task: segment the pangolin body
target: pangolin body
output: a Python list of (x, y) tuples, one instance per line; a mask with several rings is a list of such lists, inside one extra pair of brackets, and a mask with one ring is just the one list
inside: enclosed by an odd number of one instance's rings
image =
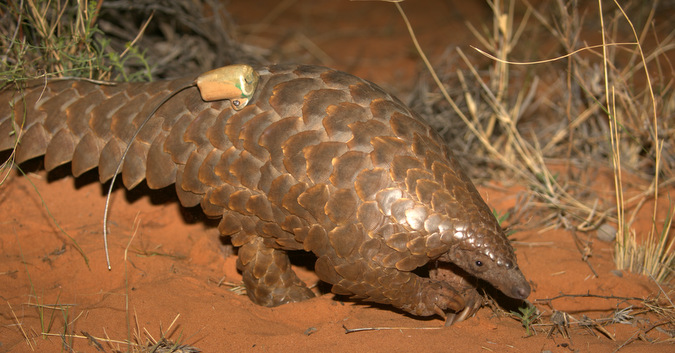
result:
[[(145, 179), (150, 188), (162, 188), (174, 184), (181, 203), (187, 207), (200, 205), (207, 216), (222, 218), (218, 228), (239, 248), (237, 262), (250, 298), (259, 305), (272, 306), (308, 299), (314, 295), (293, 272), (285, 251), (303, 249), (316, 255), (315, 273), (332, 287), (333, 292), (391, 305), (420, 316), (449, 313), (452, 321), (463, 320), (481, 305), (471, 277), (485, 280), (509, 296), (524, 300), (531, 289), (518, 267), (512, 247), (491, 212), (442, 140), (418, 115), (376, 85), (346, 73), (315, 66), (272, 66), (257, 69), (261, 80), (247, 107), (235, 112), (228, 101), (203, 102), (196, 87), (186, 89), (164, 103), (135, 138), (121, 168), (124, 186), (132, 188)], [(101, 182), (112, 178), (123, 151), (144, 119), (171, 92), (190, 83), (192, 79), (159, 82), (103, 85), (82, 81), (31, 82), (20, 91), (8, 86), (0, 94), (0, 152), (14, 147), (17, 135), (21, 138), (15, 154), (18, 163), (43, 155), (47, 171), (70, 161), (75, 177), (98, 166)], [(430, 262), (458, 266), (463, 274), (440, 266), (431, 269), (429, 278), (421, 277), (411, 271)]]

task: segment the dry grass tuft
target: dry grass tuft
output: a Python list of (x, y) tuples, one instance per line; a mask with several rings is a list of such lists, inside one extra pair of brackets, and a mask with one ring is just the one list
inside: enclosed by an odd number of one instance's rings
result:
[[(78, 0), (74, 6), (60, 1), (32, 0), (22, 0), (0, 5), (0, 10), (5, 14), (0, 22), (0, 47), (4, 48), (0, 65), (0, 75), (4, 82), (9, 82), (42, 76), (57, 77), (81, 77), (98, 80), (150, 80), (149, 67), (143, 54), (132, 45), (128, 45), (127, 50), (121, 53), (110, 50), (109, 44), (97, 24), (102, 2)], [(146, 70), (131, 72), (127, 66), (133, 62), (140, 62)]]
[[(105, 352), (109, 351), (114, 352), (153, 353), (167, 352), (182, 353), (194, 353), (202, 351), (195, 347), (177, 342), (168, 339), (160, 325), (160, 340), (155, 339), (146, 328), (141, 329), (138, 323), (138, 317), (135, 315), (136, 325), (132, 340), (118, 340), (109, 338), (106, 333), (105, 337), (96, 337), (85, 331), (80, 331), (80, 335), (69, 331), (69, 332), (60, 333), (42, 332), (41, 335), (45, 338), (55, 337), (60, 339), (64, 350), (69, 351), (74, 351), (74, 340), (87, 341), (88, 345), (94, 347), (96, 351)], [(178, 313), (165, 332), (171, 332), (174, 325), (180, 316)], [(34, 344), (27, 339), (29, 345), (34, 351)]]
[[(670, 28), (665, 39), (658, 36), (665, 31), (655, 25), (656, 2), (648, 12), (640, 5), (623, 8), (615, 1), (609, 9), (558, 0), (539, 10), (526, 1), (488, 1), (493, 11), (493, 26), (477, 29), (469, 25), (482, 47), (476, 53), (465, 53), (459, 48), (438, 64), (442, 95), (429, 81), (420, 84), (410, 103), (440, 130), (462, 158), (471, 151), (474, 166), (498, 166), (498, 172), (491, 179), (527, 184), (535, 200), (529, 206), (531, 212), (545, 208), (547, 212), (538, 218), (545, 229), (560, 227), (575, 231), (596, 231), (600, 226), (611, 225), (617, 229), (616, 260), (618, 268), (652, 275), (659, 281), (667, 280), (674, 267), (673, 236), (668, 232), (672, 224), (673, 206), (665, 218), (657, 213), (658, 201), (675, 183), (675, 144), (667, 136), (675, 136), (675, 96), (672, 89), (675, 72), (669, 58), (675, 46), (674, 31)], [(594, 182), (602, 168), (613, 171), (615, 202), (607, 202), (609, 190), (598, 190), (602, 185)], [(647, 202), (652, 202), (651, 229), (638, 232), (632, 226)], [(446, 117), (458, 115), (465, 124), (451, 126)], [(540, 60), (542, 53), (550, 53), (550, 60)], [(445, 87), (461, 88), (449, 94)], [(590, 249), (592, 243), (588, 242), (579, 248)], [(592, 38), (591, 34), (599, 33), (601, 38)], [(641, 23), (638, 32), (634, 23)], [(492, 170), (496, 168), (472, 168)]]
[(0, 5), (0, 60), (0, 80), (7, 81), (45, 76), (52, 77), (82, 77), (96, 80), (119, 81), (148, 81), (154, 78), (170, 78), (183, 77), (233, 63), (259, 63), (265, 60), (259, 49), (245, 46), (232, 38), (237, 35), (234, 25), (222, 2), (215, 0), (192, 1), (188, 0), (164, 1), (160, 3), (150, 0), (112, 0), (100, 1), (78, 0), (70, 2), (42, 0), (19, 0)]

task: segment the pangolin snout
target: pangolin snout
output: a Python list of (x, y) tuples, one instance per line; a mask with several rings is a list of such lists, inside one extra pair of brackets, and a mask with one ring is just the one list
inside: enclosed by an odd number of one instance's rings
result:
[(530, 294), (531, 292), (531, 288), (529, 284), (530, 283), (524, 282), (511, 288), (511, 291), (510, 296), (516, 299), (520, 299), (523, 300), (527, 298)]

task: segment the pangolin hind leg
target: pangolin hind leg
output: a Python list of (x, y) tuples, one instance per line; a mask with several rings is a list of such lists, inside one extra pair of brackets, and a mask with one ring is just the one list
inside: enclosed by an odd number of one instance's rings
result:
[(288, 256), (284, 250), (277, 249), (265, 243), (265, 238), (256, 236), (240, 247), (238, 252), (237, 267), (242, 273), (244, 283), (249, 297), (255, 304), (271, 307), (293, 302), (297, 302), (314, 297), (313, 292), (300, 280), (292, 269)]

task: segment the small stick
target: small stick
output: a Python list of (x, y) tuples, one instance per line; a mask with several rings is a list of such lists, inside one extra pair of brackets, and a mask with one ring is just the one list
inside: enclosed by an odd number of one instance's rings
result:
[(644, 298), (634, 297), (629, 297), (609, 296), (599, 295), (587, 293), (585, 294), (561, 294), (552, 298), (536, 299), (533, 301), (540, 303), (549, 303), (554, 300), (562, 298), (595, 298), (605, 299), (628, 300), (635, 300), (644, 301)]
[(357, 332), (371, 331), (392, 330), (436, 330), (443, 329), (443, 327), (369, 327), (361, 328), (349, 329), (343, 324), (342, 326), (346, 334)]

